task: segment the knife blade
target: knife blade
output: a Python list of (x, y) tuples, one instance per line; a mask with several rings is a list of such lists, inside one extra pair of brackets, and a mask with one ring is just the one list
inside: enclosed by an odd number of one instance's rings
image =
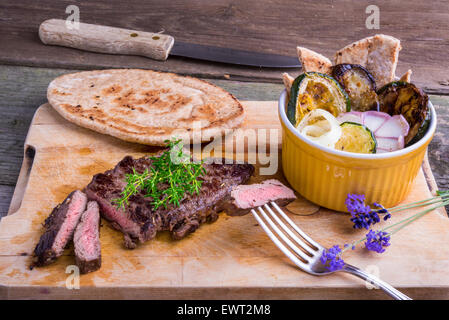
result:
[(223, 63), (258, 67), (277, 68), (295, 68), (301, 66), (297, 57), (293, 57), (275, 54), (271, 54), (248, 51), (226, 48), (218, 47), (175, 41), (170, 53), (172, 55), (196, 59)]
[(189, 43), (177, 41), (171, 36), (166, 34), (155, 33), (84, 23), (80, 23), (76, 26), (65, 20), (57, 19), (51, 19), (43, 22), (39, 29), (39, 37), (44, 44), (57, 45), (95, 52), (114, 54), (137, 55), (164, 61), (171, 55), (216, 62), (257, 67), (280, 68), (292, 68), (301, 67), (297, 58), (275, 54), (263, 53)]

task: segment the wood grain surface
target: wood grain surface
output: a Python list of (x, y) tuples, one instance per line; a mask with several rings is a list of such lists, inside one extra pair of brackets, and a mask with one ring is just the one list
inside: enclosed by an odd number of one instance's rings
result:
[[(74, 72), (74, 70), (37, 68), (33, 67), (0, 66), (0, 115), (0, 177), (0, 186), (2, 190), (0, 198), (0, 217), (7, 213), (21, 166), (24, 152), (24, 142), (33, 116), (38, 106), (46, 102), (46, 92), (49, 82), (59, 75)], [(438, 186), (442, 189), (449, 189), (449, 97), (432, 95), (430, 98), (436, 109), (438, 116), (438, 123), (436, 133), (433, 140), (429, 146), (429, 161)], [(207, 80), (221, 87), (235, 95), (240, 100), (261, 100), (266, 101), (278, 99), (279, 95), (283, 88), (281, 84), (260, 83), (211, 79)]]
[[(72, 49), (43, 45), (38, 38), (38, 27), (44, 20), (52, 18), (64, 19), (69, 16), (65, 12), (67, 6), (75, 4), (79, 7), (81, 22), (99, 24), (152, 32), (163, 31), (181, 41), (262, 52), (277, 53), (294, 56), (296, 45), (302, 45), (332, 58), (335, 51), (354, 41), (376, 33), (388, 34), (401, 39), (403, 48), (399, 58), (398, 75), (411, 68), (413, 72), (412, 81), (430, 93), (449, 93), (449, 79), (447, 73), (449, 62), (445, 53), (449, 52), (449, 2), (444, 0), (427, 1), (411, 0), (392, 1), (382, 0), (375, 3), (380, 8), (380, 29), (368, 30), (364, 24), (368, 16), (364, 10), (374, 2), (367, 0), (352, 1), (348, 0), (303, 1), (287, 0), (282, 1), (268, 0), (262, 4), (258, 0), (240, 1), (226, 0), (217, 2), (208, 0), (176, 1), (157, 0), (149, 1), (130, 0), (125, 2), (116, 0), (82, 1), (21, 0), (17, 1), (1, 1), (0, 6), (0, 63), (7, 64), (78, 69), (90, 69), (116, 67), (133, 67), (175, 72), (208, 78), (272, 82), (281, 83), (278, 70), (240, 67), (202, 62), (172, 56), (165, 63), (141, 57), (98, 54)], [(300, 70), (289, 70), (294, 74)]]
[[(134, 250), (128, 250), (123, 247), (123, 235), (103, 221), (101, 236), (103, 265), (99, 271), (81, 276), (79, 290), (66, 289), (66, 268), (74, 263), (73, 250), (69, 249), (52, 265), (42, 268), (28, 269), (32, 251), (42, 231), (41, 224), (52, 208), (74, 189), (81, 188), (90, 181), (92, 174), (106, 170), (127, 154), (138, 156), (154, 151), (151, 147), (129, 143), (76, 126), (63, 119), (48, 105), (44, 105), (36, 114), (25, 144), (34, 148), (36, 152), (23, 199), (18, 210), (0, 221), (0, 298), (101, 298), (124, 299), (138, 298), (181, 299), (245, 299), (356, 298), (361, 299), (388, 298), (379, 290), (367, 290), (363, 282), (349, 275), (335, 274), (324, 277), (314, 277), (297, 270), (269, 239), (251, 215), (240, 217), (229, 217), (222, 214), (216, 223), (202, 225), (197, 231), (181, 241), (172, 241), (164, 231), (155, 238)], [(347, 253), (346, 260), (364, 269), (377, 269), (381, 278), (416, 299), (449, 298), (449, 278), (445, 271), (449, 266), (447, 258), (449, 254), (449, 220), (443, 210), (436, 210), (395, 235), (394, 244), (382, 255), (357, 249)], [(326, 246), (347, 243), (365, 234), (353, 229), (347, 215), (317, 208), (310, 211), (312, 205), (301, 198), (289, 208), (294, 214), (288, 214), (306, 233)], [(276, 102), (244, 102), (249, 120), (263, 114), (257, 121), (265, 123), (263, 127), (278, 128)], [(412, 192), (406, 201), (422, 199), (431, 196), (423, 175), (420, 171)], [(244, 128), (257, 128), (261, 125), (247, 121)], [(282, 180), (281, 167), (274, 177)], [(402, 214), (393, 216), (392, 223), (402, 218)], [(273, 176), (255, 177), (253, 182)], [(406, 215), (414, 214), (411, 209)]]

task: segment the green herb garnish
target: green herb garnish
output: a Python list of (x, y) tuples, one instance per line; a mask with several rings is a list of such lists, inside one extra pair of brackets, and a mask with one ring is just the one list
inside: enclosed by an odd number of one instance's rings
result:
[(145, 197), (151, 197), (154, 210), (162, 206), (167, 209), (168, 204), (172, 204), (179, 205), (186, 192), (192, 194), (199, 193), (202, 184), (202, 180), (198, 180), (199, 176), (206, 174), (206, 170), (203, 166), (203, 161), (196, 163), (191, 161), (190, 156), (183, 152), (183, 145), (181, 140), (166, 140), (168, 148), (160, 157), (148, 157), (153, 161), (151, 167), (142, 173), (138, 173), (133, 167), (133, 173), (125, 175), (127, 184), (121, 194), (120, 198), (111, 200), (116, 204), (118, 209), (124, 209), (128, 204), (128, 200), (131, 196), (139, 193), (144, 190)]

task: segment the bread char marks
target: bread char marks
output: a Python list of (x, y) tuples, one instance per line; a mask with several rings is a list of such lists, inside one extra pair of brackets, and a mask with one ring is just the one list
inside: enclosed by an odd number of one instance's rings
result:
[[(107, 101), (111, 100), (112, 110), (118, 113), (130, 115), (135, 110), (141, 113), (147, 113), (153, 115), (160, 115), (176, 114), (178, 120), (206, 119), (210, 116), (215, 116), (215, 110), (209, 105), (204, 105), (203, 99), (200, 99), (197, 90), (189, 87), (185, 87), (185, 92), (181, 94), (173, 92), (170, 88), (154, 89), (145, 89), (145, 85), (150, 86), (146, 80), (141, 83), (142, 90), (137, 91), (132, 88), (123, 88), (117, 84), (103, 90), (103, 99)], [(201, 122), (202, 127), (209, 123)]]
[(79, 105), (74, 106), (69, 104), (64, 104), (60, 106), (71, 114), (90, 119), (92, 121), (96, 121), (101, 123), (105, 123), (105, 118), (107, 118), (107, 115), (100, 109), (94, 106), (90, 109), (86, 109)]
[[(102, 96), (94, 95), (92, 100), (98, 100), (102, 98), (103, 102), (111, 101), (112, 106), (111, 110), (118, 114), (123, 114), (128, 115), (137, 110), (142, 113), (148, 113), (161, 115), (166, 114), (180, 113), (181, 119), (178, 118), (178, 122), (183, 123), (183, 118), (190, 122), (197, 119), (203, 128), (221, 122), (221, 120), (212, 121), (216, 116), (216, 111), (211, 105), (201, 102), (195, 105), (192, 105), (194, 98), (184, 96), (180, 94), (171, 94), (171, 90), (168, 88), (154, 90), (150, 89), (139, 93), (131, 88), (122, 88), (122, 86), (114, 84), (109, 87), (102, 90)], [(137, 133), (143, 130), (149, 134), (166, 134), (174, 130), (153, 129), (149, 129), (144, 125), (138, 125), (138, 121), (134, 122), (127, 121), (118, 117), (109, 118), (103, 111), (96, 106), (87, 109), (79, 105), (74, 106), (66, 104), (62, 107), (69, 112), (103, 124), (107, 121), (113, 122), (119, 126), (125, 125), (136, 130), (127, 130), (128, 133)], [(121, 126), (119, 130), (124, 130)]]
[[(195, 119), (199, 120), (203, 119), (206, 120), (211, 117), (215, 117), (216, 113), (213, 107), (199, 99), (195, 99), (196, 92), (189, 96), (173, 93), (170, 88), (144, 90), (140, 93), (131, 88), (124, 90), (118, 85), (114, 85), (103, 91), (106, 100), (109, 96), (115, 97), (112, 102), (115, 107), (114, 111), (128, 114), (135, 110), (145, 113), (151, 113), (160, 115), (178, 113), (186, 119), (190, 120)], [(141, 83), (142, 87), (149, 84), (146, 81)], [(193, 88), (186, 87), (187, 92), (190, 90), (197, 91)], [(201, 122), (202, 126), (209, 124)]]
[[(97, 100), (102, 98), (103, 102), (112, 100), (112, 111), (118, 114), (124, 114), (128, 115), (136, 110), (142, 113), (163, 114), (170, 114), (180, 112), (186, 119), (201, 118), (203, 112), (213, 115), (215, 111), (209, 106), (200, 104), (196, 107), (191, 106), (192, 97), (187, 97), (176, 93), (172, 94), (170, 89), (147, 90), (140, 93), (131, 88), (127, 88), (123, 89), (120, 85), (112, 85), (102, 91), (102, 96), (94, 95), (93, 99)], [(106, 114), (102, 110), (95, 106), (86, 110), (80, 105), (74, 106), (66, 104), (63, 107), (68, 111), (101, 123), (105, 123), (108, 120), (120, 126), (125, 125), (136, 130), (126, 130), (130, 133), (136, 133), (142, 131), (151, 134), (167, 134), (167, 130), (149, 129), (145, 126), (138, 125), (138, 121), (132, 122), (126, 120), (119, 117), (115, 117), (108, 119)]]
[[(135, 110), (145, 113), (149, 112), (154, 113), (163, 114), (175, 112), (192, 102), (192, 97), (181, 96), (180, 94), (172, 93), (169, 88), (159, 89), (154, 89), (146, 90), (141, 93), (136, 92), (133, 88), (128, 88), (123, 94), (116, 96), (113, 91), (106, 90), (105, 94), (106, 98), (110, 95), (114, 96), (113, 103), (122, 113), (124, 108), (126, 112), (131, 112)], [(158, 108), (155, 111), (154, 107)]]
[(229, 93), (203, 80), (166, 73), (161, 73), (148, 70), (124, 69), (112, 69), (114, 70), (88, 71), (61, 76), (50, 83), (47, 93), (48, 100), (57, 111), (65, 118), (74, 123), (99, 132), (108, 134), (128, 141), (154, 145), (165, 145), (164, 141), (176, 135), (186, 142), (193, 139), (193, 128), (202, 128), (201, 137), (203, 142), (211, 140), (213, 136), (226, 134), (226, 130), (239, 127), (244, 120), (244, 113), (242, 105)]

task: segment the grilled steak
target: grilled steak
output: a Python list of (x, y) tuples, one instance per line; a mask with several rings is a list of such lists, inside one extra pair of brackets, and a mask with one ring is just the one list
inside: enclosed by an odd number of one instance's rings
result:
[(86, 208), (87, 198), (83, 192), (76, 190), (69, 194), (62, 204), (55, 207), (44, 223), (45, 232), (41, 237), (34, 251), (34, 259), (33, 266), (43, 266), (51, 263), (56, 260), (56, 258), (62, 255), (64, 249), (71, 239), (72, 240), (73, 234), (82, 214)]
[(227, 202), (225, 206), (226, 212), (230, 215), (243, 215), (248, 213), (253, 208), (261, 206), (271, 201), (275, 201), (280, 206), (284, 206), (296, 199), (294, 192), (277, 180), (273, 179), (266, 180), (259, 184), (243, 185), (236, 186), (232, 189), (230, 201)]
[(254, 167), (249, 164), (203, 164), (207, 174), (199, 177), (203, 182), (199, 194), (186, 194), (180, 202), (180, 207), (169, 204), (167, 208), (160, 207), (155, 210), (151, 203), (151, 198), (145, 198), (144, 192), (131, 196), (126, 210), (119, 210), (111, 200), (120, 198), (120, 194), (126, 185), (125, 174), (131, 174), (133, 168), (140, 173), (151, 166), (152, 161), (146, 157), (137, 159), (127, 156), (118, 163), (114, 169), (95, 175), (92, 181), (86, 188), (86, 193), (89, 198), (98, 202), (103, 217), (111, 222), (112, 226), (122, 231), (125, 237), (125, 246), (132, 249), (138, 244), (154, 238), (158, 231), (168, 230), (174, 239), (180, 239), (195, 231), (201, 223), (215, 221), (218, 217), (218, 212), (222, 211), (233, 187), (247, 181), (254, 172)]
[(81, 220), (76, 228), (73, 239), (76, 263), (82, 274), (94, 271), (101, 267), (101, 249), (99, 235), (100, 219), (98, 202), (92, 201), (88, 202), (86, 211), (82, 215)]

